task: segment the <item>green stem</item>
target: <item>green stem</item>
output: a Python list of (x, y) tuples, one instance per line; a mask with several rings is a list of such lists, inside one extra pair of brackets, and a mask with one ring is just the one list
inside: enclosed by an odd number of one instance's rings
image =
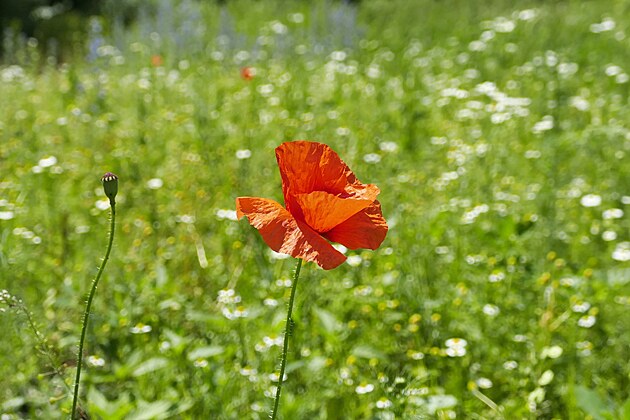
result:
[(271, 419), (275, 420), (277, 415), (281, 391), (285, 372), (289, 338), (291, 336), (293, 329), (293, 321), (291, 317), (297, 284), (303, 259), (298, 259), (293, 280), (290, 298), (288, 308), (285, 329), (281, 362), (281, 368), (276, 391), (274, 406), (272, 413)]
[(105, 256), (102, 262), (98, 272), (92, 283), (91, 289), (89, 293), (83, 318), (77, 361), (77, 368), (74, 386), (71, 420), (74, 420), (76, 412), (78, 399), (79, 387), (82, 365), (84, 343), (89, 319), (91, 306), (95, 292), (109, 257), (112, 247), (115, 228), (115, 203), (110, 198), (111, 212), (111, 220), (108, 245)]

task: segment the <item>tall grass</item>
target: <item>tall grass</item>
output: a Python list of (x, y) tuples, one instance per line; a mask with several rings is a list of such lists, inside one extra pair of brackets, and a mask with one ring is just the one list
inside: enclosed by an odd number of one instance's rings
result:
[[(255, 231), (233, 219), (234, 197), (248, 194), (280, 200), (280, 181), (272, 151), (282, 140), (307, 139), (329, 143), (359, 176), (380, 186), (382, 207), (391, 229), (380, 251), (350, 252), (349, 263), (330, 273), (306, 264), (295, 306), (296, 328), (280, 413), (283, 418), (569, 418), (621, 416), (628, 412), (630, 319), (629, 213), (630, 193), (627, 17), (625, 2), (495, 2), (480, 8), (467, 1), (363, 2), (356, 6), (342, 3), (229, 2), (226, 6), (160, 1), (128, 29), (114, 18), (92, 22), (91, 33), (72, 60), (61, 62), (26, 39), (0, 73), (0, 227), (0, 288), (25, 299), (65, 378), (50, 374), (50, 362), (32, 349), (38, 338), (28, 333), (24, 318), (4, 304), (1, 316), (5, 326), (0, 343), (0, 412), (11, 418), (65, 418), (71, 405), (64, 382), (71, 385), (82, 305), (100, 257), (108, 204), (94, 175), (110, 170), (126, 180), (118, 200), (119, 230), (104, 288), (94, 302), (84, 375), (85, 409), (96, 418), (262, 418), (270, 411), (274, 388), (270, 375), (277, 370), (291, 262), (270, 253)], [(239, 77), (243, 66), (256, 68), (251, 82)], [(160, 56), (162, 65), (152, 66), (152, 56)]]

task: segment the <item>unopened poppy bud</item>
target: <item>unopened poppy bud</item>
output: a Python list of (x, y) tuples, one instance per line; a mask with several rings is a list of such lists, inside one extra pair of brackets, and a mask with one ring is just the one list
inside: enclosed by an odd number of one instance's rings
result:
[(114, 173), (108, 172), (103, 175), (102, 179), (104, 191), (106, 195), (109, 199), (112, 206), (115, 204), (115, 197), (118, 191), (118, 178)]

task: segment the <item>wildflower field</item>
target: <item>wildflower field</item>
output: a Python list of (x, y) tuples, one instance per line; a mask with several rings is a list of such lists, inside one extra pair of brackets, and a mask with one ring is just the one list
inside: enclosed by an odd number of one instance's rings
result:
[(99, 178), (109, 170), (119, 176), (114, 247), (94, 298), (85, 345), (79, 406), (92, 419), (265, 419), (272, 410), (295, 259), (271, 251), (257, 230), (236, 215), (236, 197), (263, 197), (283, 203), (283, 189), (273, 149), (288, 141), (309, 140), (329, 145), (363, 182), (377, 185), (388, 233), (378, 250), (336, 248), (348, 258), (337, 268), (325, 271), (312, 262), (303, 263), (296, 295), (279, 419), (630, 419), (630, 4), (626, 1), (386, 1), (336, 2), (230, 1), (223, 4), (185, 0), (155, 0), (141, 7), (131, 22), (114, 13), (84, 20), (85, 34), (65, 49), (4, 31), (0, 79), (0, 420), (69, 418), (84, 302), (107, 247), (110, 207)]

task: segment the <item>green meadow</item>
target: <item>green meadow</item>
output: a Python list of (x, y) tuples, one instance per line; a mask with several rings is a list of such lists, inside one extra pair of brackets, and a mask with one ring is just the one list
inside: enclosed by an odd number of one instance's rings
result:
[(65, 44), (39, 41), (5, 30), (0, 81), (0, 420), (69, 418), (80, 331), (86, 296), (106, 250), (110, 210), (99, 178), (108, 170), (119, 176), (114, 247), (94, 299), (85, 348), (80, 405), (92, 419), (265, 419), (272, 408), (294, 260), (272, 252), (245, 219), (236, 221), (235, 197), (267, 197), (282, 203), (282, 186), (273, 150), (284, 141), (304, 139), (326, 143), (334, 149), (362, 182), (376, 184), (389, 232), (379, 250), (346, 250), (347, 262), (328, 272), (309, 262), (301, 266), (279, 416), (283, 419), (630, 419), (630, 4), (625, 1), (386, 1), (336, 2), (230, 1), (223, 4), (183, 0), (145, 2), (129, 20), (113, 9), (81, 22), (82, 31)]

